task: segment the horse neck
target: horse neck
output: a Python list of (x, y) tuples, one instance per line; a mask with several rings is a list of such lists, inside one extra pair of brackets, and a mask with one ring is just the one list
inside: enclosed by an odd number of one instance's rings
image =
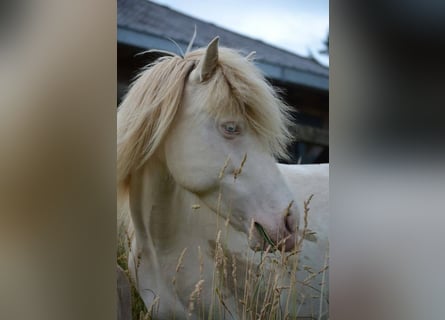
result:
[[(211, 292), (215, 257), (215, 241), (219, 232), (221, 243), (232, 247), (234, 255), (245, 251), (246, 247), (240, 246), (245, 240), (245, 235), (226, 225), (224, 218), (220, 217), (190, 192), (178, 185), (170, 175), (165, 165), (160, 161), (156, 163), (149, 163), (132, 176), (130, 191), (130, 206), (136, 241), (133, 251), (142, 256), (140, 268), (149, 272), (143, 272), (133, 271), (133, 275), (138, 274), (136, 278), (140, 279), (139, 286), (150, 283), (150, 288), (159, 294), (165, 294), (164, 299), (168, 299), (170, 292), (170, 284), (176, 273), (175, 268), (184, 249), (188, 249), (183, 261), (182, 276), (177, 279), (176, 288), (185, 297), (189, 295), (189, 288), (195, 286), (197, 282), (203, 275), (207, 292)], [(200, 275), (201, 256), (204, 267), (204, 274)], [(132, 270), (138, 269), (133, 265)]]
[[(159, 228), (161, 233), (168, 233), (169, 230), (165, 230), (169, 221), (170, 214), (169, 213), (172, 200), (173, 191), (175, 186), (169, 178), (168, 170), (162, 162), (156, 159), (152, 159), (131, 176), (130, 195), (130, 208), (133, 225), (135, 230), (136, 240), (141, 250), (145, 245), (148, 240), (156, 236), (156, 229)], [(146, 250), (151, 248), (143, 248)]]
[(138, 249), (142, 252), (150, 252), (151, 260), (163, 259), (172, 254), (177, 259), (180, 252), (186, 247), (191, 250), (199, 245), (203, 250), (214, 242), (220, 229), (222, 239), (226, 238), (230, 229), (234, 232), (231, 227), (226, 225), (225, 220), (200, 201), (198, 197), (177, 184), (162, 160), (154, 160), (142, 167), (131, 179), (130, 208)]
[[(171, 251), (173, 247), (181, 243), (182, 237), (190, 238), (192, 236), (200, 236), (192, 231), (193, 225), (189, 220), (195, 197), (189, 192), (176, 183), (165, 164), (162, 160), (155, 159), (150, 161), (139, 170), (133, 174), (131, 178), (130, 197), (130, 208), (132, 220), (134, 226), (136, 239), (139, 249), (157, 251)], [(215, 219), (215, 215), (208, 214), (205, 216)], [(152, 248), (146, 248), (149, 242), (153, 243)]]

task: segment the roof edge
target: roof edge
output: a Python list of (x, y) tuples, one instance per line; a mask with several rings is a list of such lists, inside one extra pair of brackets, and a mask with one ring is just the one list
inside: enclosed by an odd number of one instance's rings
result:
[[(295, 68), (292, 68), (256, 59), (254, 63), (259, 67), (266, 77), (278, 80), (283, 81), (327, 91), (329, 90), (329, 77), (322, 75)], [(171, 52), (178, 54), (182, 54), (175, 43), (171, 40), (160, 37), (156, 35), (134, 30), (127, 27), (118, 26), (117, 31), (117, 42), (145, 49), (154, 48)], [(178, 40), (177, 44), (185, 49), (189, 44)]]

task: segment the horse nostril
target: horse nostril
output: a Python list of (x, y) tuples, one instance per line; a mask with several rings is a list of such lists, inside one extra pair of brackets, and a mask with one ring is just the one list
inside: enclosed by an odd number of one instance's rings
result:
[(295, 232), (296, 230), (295, 222), (291, 214), (287, 214), (284, 218), (284, 224), (287, 232), (289, 232), (291, 234)]

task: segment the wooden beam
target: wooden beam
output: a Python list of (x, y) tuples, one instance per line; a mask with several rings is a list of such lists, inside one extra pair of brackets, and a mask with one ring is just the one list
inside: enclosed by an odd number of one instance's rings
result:
[(329, 131), (325, 129), (316, 128), (308, 125), (296, 124), (293, 129), (293, 134), (297, 141), (306, 142), (323, 146), (329, 146)]

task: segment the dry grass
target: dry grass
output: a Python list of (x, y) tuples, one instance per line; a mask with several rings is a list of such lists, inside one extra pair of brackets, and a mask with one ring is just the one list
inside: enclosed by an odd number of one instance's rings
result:
[(151, 310), (147, 310), (147, 309), (139, 294), (131, 277), (130, 276), (128, 266), (128, 254), (131, 247), (131, 241), (129, 236), (127, 232), (123, 228), (119, 228), (118, 233), (117, 258), (117, 262), (120, 267), (124, 270), (127, 276), (130, 281), (131, 287), (132, 315), (132, 319), (137, 320), (150, 320), (152, 319), (151, 315), (156, 307), (155, 305), (151, 306)]
[[(301, 237), (297, 241), (295, 249), (291, 252), (287, 253), (276, 250), (277, 245), (272, 242), (260, 225), (252, 223), (248, 238), (251, 238), (254, 228), (263, 236), (265, 242), (268, 246), (265, 252), (253, 253), (244, 265), (240, 265), (237, 257), (226, 250), (220, 230), (216, 236), (214, 260), (214, 270), (212, 282), (212, 297), (210, 306), (203, 305), (201, 297), (204, 283), (203, 274), (203, 258), (200, 246), (198, 250), (198, 262), (200, 278), (189, 297), (188, 315), (197, 314), (199, 319), (277, 319), (295, 319), (300, 309), (300, 305), (296, 302), (299, 297), (298, 286), (308, 286), (318, 293), (320, 304), (315, 313), (321, 314), (323, 303), (327, 303), (324, 280), (327, 269), (327, 254), (323, 270), (315, 271), (306, 266), (301, 266), (309, 275), (301, 283), (296, 281), (296, 273), (299, 268), (299, 257), (304, 239), (315, 235), (308, 227), (309, 206), (312, 199), (312, 195), (304, 202), (304, 223)], [(150, 307), (146, 308), (132, 282), (132, 301), (133, 319), (146, 320), (156, 319), (156, 309), (159, 303), (158, 297)], [(118, 248), (118, 264), (128, 273), (127, 259), (128, 236), (121, 232)], [(187, 248), (185, 248), (177, 259), (176, 273), (172, 280), (174, 286), (180, 273)], [(320, 273), (322, 276), (321, 291), (311, 286), (311, 281)], [(232, 310), (228, 307), (230, 298), (238, 302), (238, 310)], [(242, 288), (232, 291), (232, 296), (228, 295), (226, 288)], [(255, 260), (260, 254), (260, 264)]]

